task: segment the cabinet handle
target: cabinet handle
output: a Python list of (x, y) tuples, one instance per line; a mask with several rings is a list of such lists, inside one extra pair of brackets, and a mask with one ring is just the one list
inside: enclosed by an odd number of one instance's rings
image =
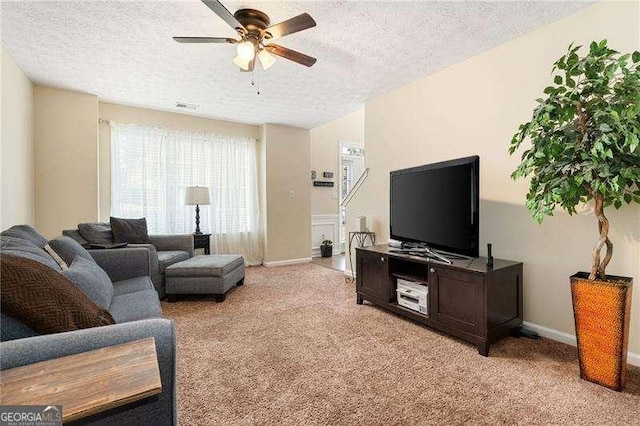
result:
[(430, 272), (433, 273), (435, 273), (435, 269), (434, 268), (430, 268)]
[(382, 262), (386, 261), (385, 260), (384, 257), (381, 257), (380, 260)]

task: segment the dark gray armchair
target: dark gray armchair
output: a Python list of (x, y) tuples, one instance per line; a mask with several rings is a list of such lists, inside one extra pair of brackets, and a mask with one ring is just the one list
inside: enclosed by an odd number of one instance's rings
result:
[[(173, 264), (193, 257), (194, 253), (193, 234), (184, 234), (182, 235), (150, 235), (149, 237), (151, 244), (129, 244), (126, 248), (108, 249), (98, 249), (88, 248), (88, 250), (95, 259), (104, 258), (101, 266), (111, 275), (110, 271), (117, 276), (117, 270), (122, 267), (117, 260), (118, 258), (117, 253), (132, 254), (131, 249), (145, 249), (149, 260), (149, 269), (148, 274), (151, 278), (160, 298), (165, 296), (164, 274), (166, 267)], [(62, 234), (72, 238), (85, 247), (90, 247), (89, 242), (84, 238), (76, 228), (72, 230), (63, 230)]]

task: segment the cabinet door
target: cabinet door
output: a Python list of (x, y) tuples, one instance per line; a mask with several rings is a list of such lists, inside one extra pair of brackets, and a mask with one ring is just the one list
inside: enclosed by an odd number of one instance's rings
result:
[(431, 266), (429, 284), (431, 292), (430, 296), (436, 321), (444, 325), (482, 337), (486, 333), (483, 318), (484, 297), (483, 284), (484, 280), (481, 275), (448, 268), (444, 266)]
[(357, 276), (356, 280), (357, 291), (382, 301), (387, 301), (387, 288), (389, 279), (388, 276), (388, 259), (386, 255), (357, 251)]

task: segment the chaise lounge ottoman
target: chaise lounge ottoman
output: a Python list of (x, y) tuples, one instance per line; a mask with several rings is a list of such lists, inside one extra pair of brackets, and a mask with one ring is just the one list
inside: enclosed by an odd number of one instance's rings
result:
[(244, 282), (245, 272), (243, 255), (222, 255), (199, 255), (178, 263), (168, 266), (165, 271), (166, 294), (169, 302), (176, 302), (178, 294), (214, 294), (217, 302), (225, 301), (227, 291), (235, 285), (241, 286)]

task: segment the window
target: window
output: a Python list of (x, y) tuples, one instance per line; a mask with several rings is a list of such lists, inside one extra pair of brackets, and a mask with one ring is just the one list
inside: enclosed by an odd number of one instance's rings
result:
[(115, 123), (110, 124), (111, 132), (112, 171), (111, 178), (111, 214), (118, 217), (146, 217), (150, 234), (192, 233), (195, 228), (195, 207), (184, 205), (185, 189), (189, 186), (204, 186), (210, 189), (211, 205), (200, 207), (200, 227), (203, 233), (212, 233), (212, 251), (242, 253), (252, 263), (260, 263), (262, 256), (255, 139), (179, 130), (170, 130), (154, 127)]

